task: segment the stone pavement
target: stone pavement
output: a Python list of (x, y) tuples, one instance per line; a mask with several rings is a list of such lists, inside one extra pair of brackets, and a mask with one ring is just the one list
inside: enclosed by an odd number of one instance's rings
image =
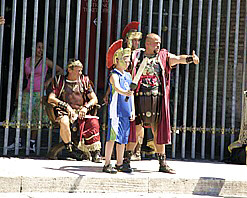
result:
[[(132, 161), (131, 165), (135, 169), (133, 173), (129, 174), (123, 173), (118, 173), (114, 175), (101, 172), (103, 163), (95, 163), (88, 161), (56, 160), (52, 160), (36, 158), (16, 158), (0, 157), (0, 197), (11, 197), (11, 195), (19, 194), (22, 197), (40, 197), (38, 196), (29, 196), (28, 193), (74, 193), (78, 194), (90, 193), (88, 197), (99, 194), (101, 198), (106, 197), (115, 197), (116, 193), (120, 193), (117, 197), (125, 197), (129, 194), (135, 197), (147, 197), (150, 195), (154, 197), (196, 197), (204, 195), (203, 197), (247, 197), (247, 169), (246, 165), (240, 165), (226, 164), (217, 162), (205, 161), (190, 161), (168, 160), (168, 164), (178, 172), (174, 175), (157, 172), (158, 164), (157, 160)], [(169, 194), (172, 196), (162, 196)], [(112, 164), (116, 163), (113, 159)]]

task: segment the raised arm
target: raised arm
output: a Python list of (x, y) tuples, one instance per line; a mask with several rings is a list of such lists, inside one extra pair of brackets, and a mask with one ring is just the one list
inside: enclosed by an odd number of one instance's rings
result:
[(169, 64), (171, 67), (176, 65), (179, 64), (188, 64), (192, 63), (197, 64), (199, 63), (199, 57), (196, 55), (194, 50), (193, 49), (192, 55), (177, 55), (169, 53)]
[[(49, 76), (49, 77), (45, 79), (47, 79), (44, 85), (44, 86), (46, 90), (51, 82), (52, 82), (53, 78)], [(60, 66), (56, 65), (56, 75), (62, 75), (63, 74), (63, 70)], [(49, 59), (47, 57), (46, 62), (47, 66), (51, 69), (53, 69), (53, 62)]]
[[(56, 75), (62, 75), (63, 74), (63, 70), (60, 66), (56, 65)], [(49, 59), (47, 57), (46, 62), (47, 66), (51, 69), (53, 69), (53, 62)]]

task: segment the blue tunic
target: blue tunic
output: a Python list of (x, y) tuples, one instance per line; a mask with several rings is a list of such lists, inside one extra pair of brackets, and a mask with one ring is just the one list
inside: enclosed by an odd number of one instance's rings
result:
[[(117, 142), (121, 144), (127, 144), (128, 142), (128, 138), (130, 131), (130, 118), (132, 107), (131, 97), (127, 103), (125, 100), (126, 96), (119, 94), (110, 83), (110, 91), (108, 115), (108, 128), (107, 141), (111, 140)], [(119, 70), (115, 69), (111, 73), (117, 74), (119, 78), (119, 83), (121, 88), (125, 90), (129, 90), (132, 79), (130, 73), (126, 72), (122, 73)]]

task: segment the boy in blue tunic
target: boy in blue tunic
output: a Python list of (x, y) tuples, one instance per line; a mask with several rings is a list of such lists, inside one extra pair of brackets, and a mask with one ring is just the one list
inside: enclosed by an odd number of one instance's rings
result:
[[(117, 173), (117, 171), (126, 172), (131, 173), (132, 169), (124, 164), (123, 161), (125, 146), (128, 142), (128, 138), (130, 131), (130, 121), (133, 121), (135, 117), (135, 112), (133, 96), (133, 91), (131, 91), (129, 86), (132, 81), (131, 74), (125, 71), (129, 67), (130, 61), (131, 49), (127, 48), (123, 49), (122, 44), (123, 40), (121, 39), (112, 44), (108, 50), (106, 60), (106, 64), (109, 69), (113, 68), (110, 74), (109, 82), (110, 88), (110, 99), (108, 113), (108, 131), (106, 140), (105, 153), (105, 164), (103, 168), (103, 172), (112, 173)], [(110, 162), (113, 149), (115, 141), (116, 143), (117, 162), (114, 169)], [(130, 100), (125, 101), (126, 97), (130, 97)]]

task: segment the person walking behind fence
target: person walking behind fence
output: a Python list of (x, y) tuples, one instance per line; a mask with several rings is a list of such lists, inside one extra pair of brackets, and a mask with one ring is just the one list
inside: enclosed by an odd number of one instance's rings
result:
[[(128, 138), (130, 129), (130, 121), (133, 121), (135, 117), (134, 106), (133, 93), (130, 89), (129, 85), (130, 85), (132, 80), (130, 73), (125, 71), (130, 63), (131, 48), (127, 48), (123, 49), (122, 44), (123, 40), (121, 39), (112, 44), (108, 50), (106, 58), (106, 64), (109, 69), (113, 68), (110, 74), (109, 80), (110, 92), (110, 100), (108, 112), (108, 131), (106, 140), (105, 153), (105, 164), (103, 168), (103, 172), (110, 173), (117, 173), (117, 171), (125, 172), (129, 173), (133, 170), (123, 164), (123, 158), (124, 154), (125, 146), (128, 142)], [(114, 145), (115, 141), (116, 143), (117, 162), (114, 169), (112, 166), (111, 163), (111, 157)], [(131, 98), (126, 102), (125, 100), (126, 96)]]

